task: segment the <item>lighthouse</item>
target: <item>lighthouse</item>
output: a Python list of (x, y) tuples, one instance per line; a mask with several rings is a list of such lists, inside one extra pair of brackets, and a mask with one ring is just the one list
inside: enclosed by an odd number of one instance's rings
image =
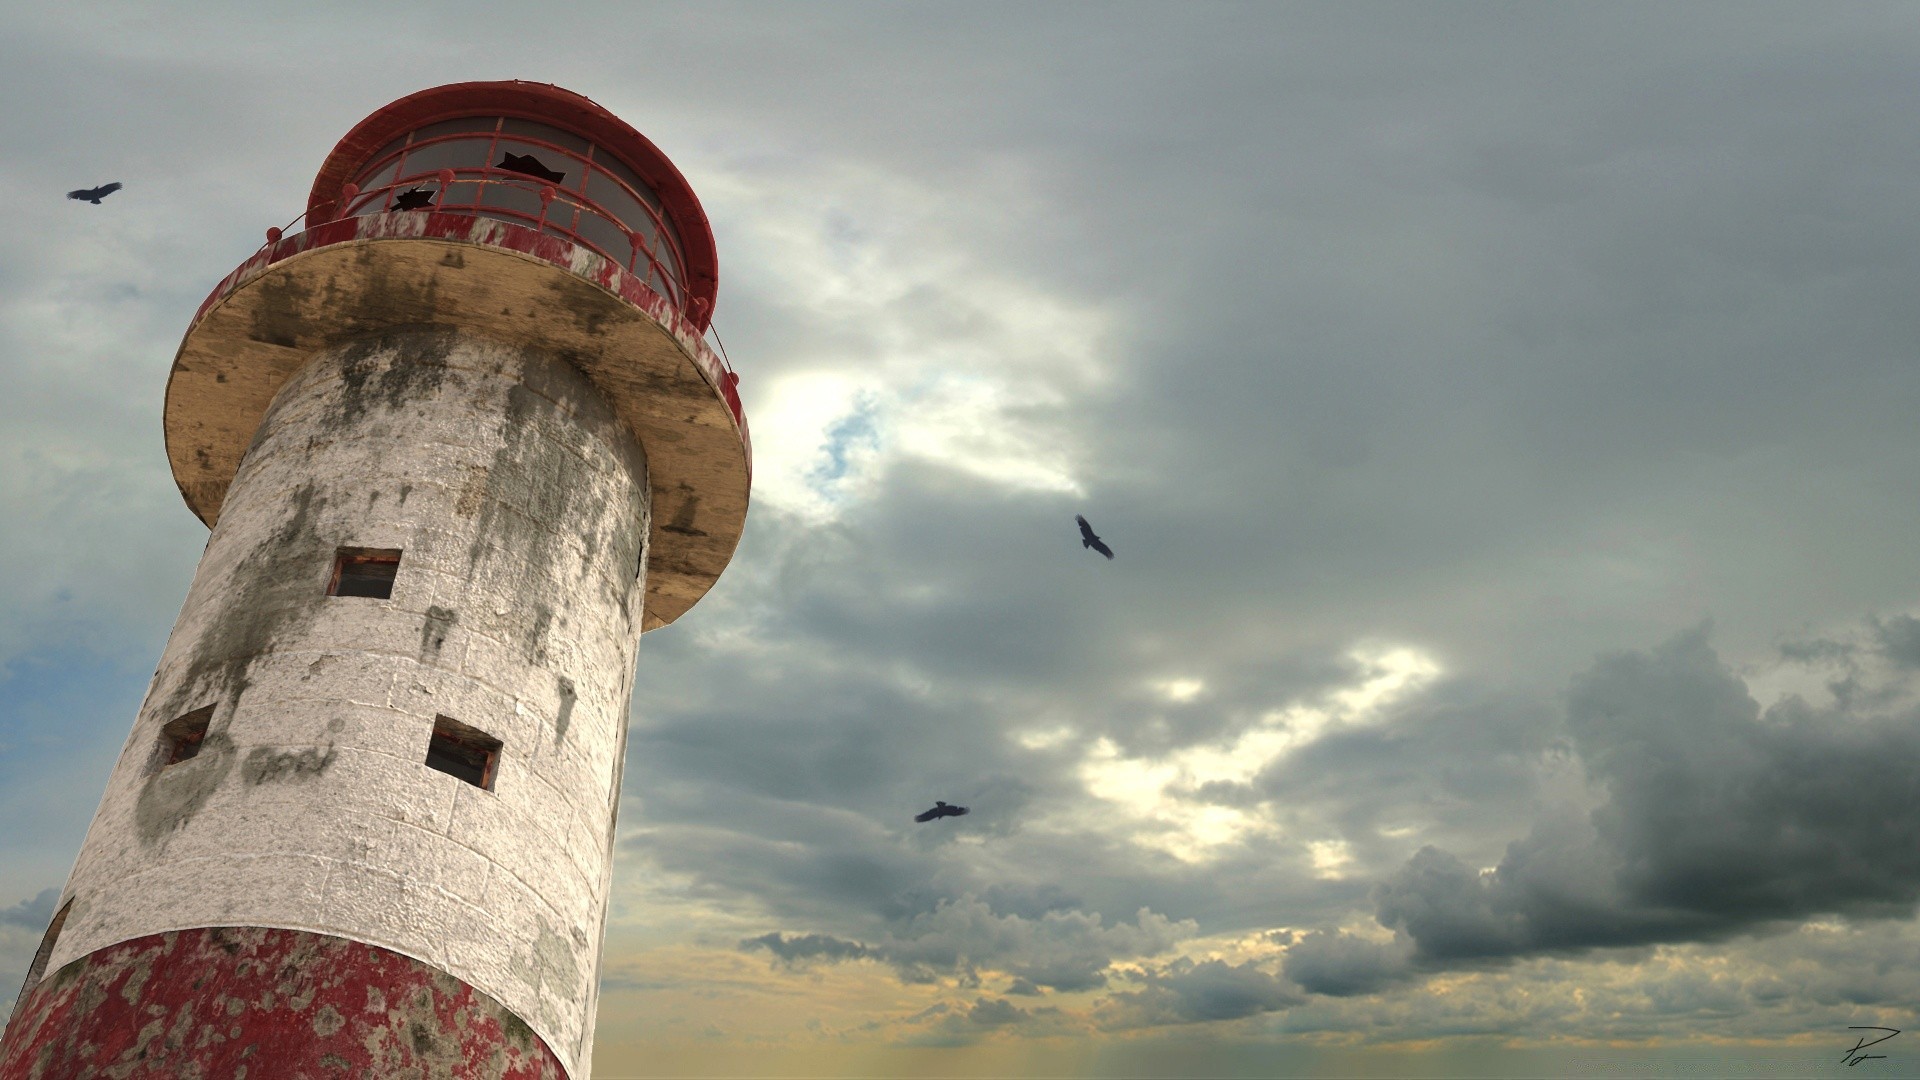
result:
[(691, 186), (651, 142), (594, 101), (554, 86), (516, 81), (444, 85), (394, 101), (357, 124), (324, 159), (299, 229), (269, 230), (266, 245), (217, 285), (191, 321), (170, 373), (163, 412), (167, 455), (186, 504), (211, 530), (205, 553), (0, 1043), (0, 1078), (586, 1077), (589, 1062), (635, 656), (642, 633), (681, 618), (719, 578), (740, 537), (749, 503), (750, 449), (733, 373), (704, 341), (718, 282), (713, 234)]

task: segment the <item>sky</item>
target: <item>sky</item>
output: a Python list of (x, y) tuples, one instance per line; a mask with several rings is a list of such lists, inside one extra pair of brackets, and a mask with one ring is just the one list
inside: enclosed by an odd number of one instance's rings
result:
[[(584, 92), (652, 138), (686, 174), (714, 224), (721, 264), (715, 326), (737, 370), (755, 447), (754, 507), (733, 565), (693, 612), (641, 642), (593, 1075), (655, 1076), (1920, 1075), (1920, 1042), (1848, 1068), (1849, 1027), (1920, 1021), (1920, 302), (1920, 8), (1901, 4), (441, 3), (8, 5), (0, 17), (0, 461), (0, 913), (0, 995), (19, 985), (206, 541), (168, 475), (159, 421), (166, 370), (198, 302), (303, 202), (326, 151), (363, 115), (440, 82), (519, 77)], [(1117, 553), (1112, 563), (1080, 547), (1073, 516), (1083, 513)], [(96, 208), (61, 195), (111, 179), (127, 186)], [(916, 826), (936, 797), (973, 812)]]

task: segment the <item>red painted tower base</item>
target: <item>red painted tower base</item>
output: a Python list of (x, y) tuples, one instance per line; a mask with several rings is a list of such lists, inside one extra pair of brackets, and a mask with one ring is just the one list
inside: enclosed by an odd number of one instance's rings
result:
[(370, 945), (310, 932), (247, 927), (186, 930), (142, 937), (92, 953), (59, 969), (35, 986), (16, 1010), (0, 1051), (0, 1080), (134, 1080), (141, 1077), (186, 1080), (567, 1080), (565, 1071), (541, 1039), (518, 1018), (487, 996), (420, 961)]

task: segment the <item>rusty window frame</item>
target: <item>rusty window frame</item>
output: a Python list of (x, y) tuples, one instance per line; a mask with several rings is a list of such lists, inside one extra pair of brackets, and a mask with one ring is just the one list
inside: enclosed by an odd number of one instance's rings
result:
[(156, 755), (160, 769), (191, 759), (199, 754), (215, 706), (207, 705), (180, 716), (162, 726), (161, 741)]
[(445, 715), (436, 715), (424, 762), (427, 767), (446, 774), (486, 791), (493, 791), (503, 744), (500, 740), (477, 728)]
[[(339, 547), (336, 553), (326, 592), (328, 596), (390, 599), (397, 577), (397, 570), (403, 554), (402, 549), (384, 549), (349, 547)], [(370, 581), (386, 585), (386, 592), (380, 594), (358, 591), (340, 592), (343, 581), (353, 582)], [(369, 574), (363, 572), (372, 567), (388, 568)]]

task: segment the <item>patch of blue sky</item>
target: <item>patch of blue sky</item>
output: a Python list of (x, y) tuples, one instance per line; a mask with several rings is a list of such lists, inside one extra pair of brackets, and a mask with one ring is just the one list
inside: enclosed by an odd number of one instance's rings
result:
[(123, 746), (151, 675), (150, 660), (62, 644), (39, 647), (13, 656), (0, 670), (0, 822), (0, 879), (11, 887), (0, 893), (0, 906), (31, 896), (45, 888), (59, 886), (71, 864), (103, 791), (105, 780)]
[(845, 501), (847, 482), (855, 473), (861, 458), (878, 454), (881, 446), (877, 400), (869, 395), (863, 395), (857, 400), (853, 411), (826, 428), (821, 460), (806, 475), (807, 486), (813, 494), (832, 505)]

